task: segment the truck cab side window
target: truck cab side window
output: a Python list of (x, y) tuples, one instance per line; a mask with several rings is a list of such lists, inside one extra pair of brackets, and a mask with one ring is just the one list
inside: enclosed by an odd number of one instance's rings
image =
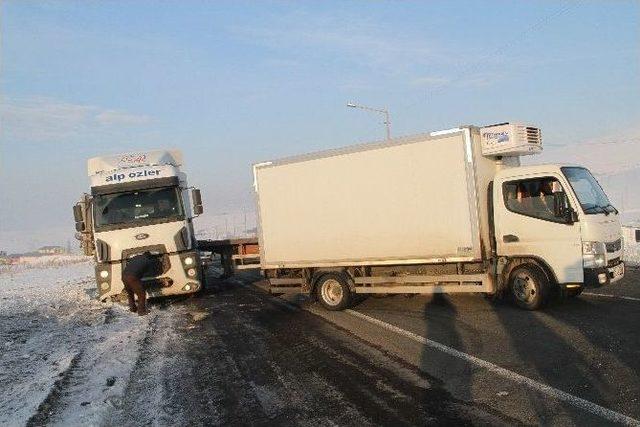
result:
[(519, 214), (550, 221), (559, 222), (565, 222), (558, 212), (568, 207), (563, 206), (558, 209), (558, 200), (567, 200), (556, 196), (565, 192), (557, 179), (549, 177), (521, 180), (508, 182), (503, 185), (503, 191), (505, 203), (508, 210)]
[(640, 242), (640, 230), (635, 230), (635, 238), (636, 242)]

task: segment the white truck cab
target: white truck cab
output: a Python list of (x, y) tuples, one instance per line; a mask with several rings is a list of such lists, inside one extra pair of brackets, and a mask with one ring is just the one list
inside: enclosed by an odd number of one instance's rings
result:
[(92, 158), (87, 162), (92, 194), (85, 194), (74, 208), (74, 213), (79, 239), (86, 255), (93, 255), (96, 262), (95, 270), (98, 293), (101, 300), (120, 295), (124, 288), (121, 276), (128, 259), (146, 251), (156, 255), (161, 259), (162, 269), (143, 279), (149, 297), (155, 297), (196, 292), (202, 287), (202, 274), (192, 220), (203, 211), (199, 189), (188, 188), (186, 175), (180, 168), (183, 162), (181, 153), (176, 150), (158, 150)]
[(530, 257), (545, 263), (557, 283), (569, 288), (580, 288), (582, 284), (599, 286), (615, 282), (624, 277), (624, 266), (622, 259), (621, 227), (617, 210), (612, 206), (603, 190), (588, 170), (580, 166), (560, 165), (537, 165), (503, 169), (496, 174), (493, 187), (495, 236), (498, 257)]

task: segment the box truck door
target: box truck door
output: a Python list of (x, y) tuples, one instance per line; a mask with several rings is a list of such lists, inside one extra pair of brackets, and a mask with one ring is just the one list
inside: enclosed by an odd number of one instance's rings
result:
[(523, 176), (497, 179), (494, 188), (495, 232), (498, 255), (512, 257), (529, 256), (539, 258), (552, 268), (559, 283), (575, 283), (583, 281), (581, 238), (579, 222), (573, 222), (570, 215), (565, 215), (569, 206), (560, 206), (570, 202), (558, 176), (548, 175), (540, 176)]

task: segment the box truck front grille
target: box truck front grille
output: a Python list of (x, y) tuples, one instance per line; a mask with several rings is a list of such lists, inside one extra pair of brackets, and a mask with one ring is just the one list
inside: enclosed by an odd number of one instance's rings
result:
[(609, 268), (613, 267), (619, 264), (620, 262), (620, 258), (618, 257), (613, 259), (612, 259), (608, 261), (607, 266)]
[(622, 246), (622, 244), (621, 239), (619, 239), (613, 242), (607, 243), (606, 244), (606, 250), (608, 253), (612, 253), (620, 250)]

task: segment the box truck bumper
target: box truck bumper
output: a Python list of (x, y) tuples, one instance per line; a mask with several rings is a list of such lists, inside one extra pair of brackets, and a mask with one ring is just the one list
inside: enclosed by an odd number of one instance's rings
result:
[(585, 286), (596, 287), (608, 285), (616, 282), (620, 280), (624, 277), (625, 267), (623, 262), (620, 262), (612, 267), (592, 268), (584, 269), (584, 282)]
[[(149, 298), (194, 293), (203, 288), (203, 272), (198, 252), (182, 252), (168, 255), (169, 267), (164, 273), (156, 277), (150, 278), (144, 277), (143, 281)], [(113, 263), (96, 265), (96, 277), (99, 299), (104, 301), (110, 297), (116, 296), (122, 293), (124, 289), (124, 285), (122, 281), (122, 263), (120, 261)]]

